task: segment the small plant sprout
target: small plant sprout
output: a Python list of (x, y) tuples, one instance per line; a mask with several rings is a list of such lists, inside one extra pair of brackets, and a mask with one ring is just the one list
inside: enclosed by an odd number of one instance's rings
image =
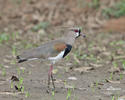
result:
[(23, 80), (24, 80), (21, 76), (19, 79), (20, 86), (21, 85), (23, 84)]
[(69, 87), (68, 90), (66, 100), (70, 100), (71, 96), (71, 89)]
[(20, 91), (21, 91), (22, 88), (20, 83), (18, 83), (17, 86), (17, 90)]
[(13, 82), (12, 80), (11, 83), (11, 89), (14, 87)]
[(96, 81), (96, 89), (98, 87), (99, 83), (100, 82)]
[(10, 63), (14, 65), (15, 63), (16, 65), (16, 60), (14, 60), (12, 59)]
[(66, 87), (67, 82), (66, 84), (66, 80), (64, 80), (64, 84)]
[(20, 69), (21, 68), (17, 67), (17, 72), (20, 77)]
[(54, 99), (55, 93), (55, 91), (53, 89), (51, 93), (51, 97), (52, 99), (50, 100), (56, 100)]
[(6, 76), (6, 72), (5, 68), (2, 68), (2, 76)]
[(75, 89), (75, 85), (72, 86), (73, 92)]
[(112, 96), (112, 100), (115, 100), (115, 96)]
[(116, 100), (119, 100), (119, 93), (117, 93), (116, 98)]
[(89, 4), (90, 7), (98, 9), (96, 8), (99, 8), (100, 4), (100, 0), (92, 0), (92, 3)]
[(42, 22), (38, 24), (32, 28), (32, 31), (37, 31), (41, 29), (41, 28), (44, 29), (45, 29), (49, 26), (49, 22)]
[(116, 45), (116, 43), (117, 42), (113, 41), (112, 42), (111, 41), (109, 45), (112, 46)]
[(15, 40), (16, 38), (14, 31), (12, 34), (12, 39)]
[(0, 66), (1, 70), (3, 67), (3, 65), (1, 63)]
[(117, 45), (124, 45), (125, 43), (125, 41), (123, 40), (119, 40), (117, 43)]
[(1, 64), (0, 63), (0, 67), (2, 71), (2, 76), (6, 76), (6, 71), (3, 65)]
[(22, 72), (23, 74), (25, 70), (25, 69), (23, 67)]
[(113, 62), (112, 63), (115, 69), (116, 68), (118, 67), (118, 65), (115, 61)]
[(112, 100), (119, 100), (119, 94), (116, 94), (112, 96)]
[(15, 39), (19, 37), (19, 33), (17, 32), (13, 32), (12, 35), (12, 39), (15, 40), (17, 40)]
[(95, 62), (97, 61), (96, 56), (95, 58), (93, 54), (90, 54), (89, 59)]
[(16, 50), (16, 46), (13, 45), (12, 48), (12, 54), (15, 58), (16, 52), (17, 54)]
[(109, 79), (112, 80), (113, 78), (113, 72), (111, 72), (110, 75)]
[(28, 91), (25, 93), (25, 97), (28, 98), (30, 95)]
[(53, 91), (51, 92), (52, 96), (55, 96), (55, 91)]
[(4, 43), (2, 42), (7, 42), (8, 41), (10, 36), (8, 34), (4, 33), (0, 34), (0, 44)]
[(70, 58), (70, 56), (66, 56), (66, 57), (67, 62)]
[(125, 59), (122, 63), (122, 65), (125, 71)]
[(120, 74), (120, 80), (124, 79), (123, 78), (123, 74), (121, 72)]
[(22, 86), (21, 92), (24, 93), (24, 86)]
[(32, 48), (34, 45), (30, 43), (27, 43), (24, 48), (29, 49), (27, 48)]

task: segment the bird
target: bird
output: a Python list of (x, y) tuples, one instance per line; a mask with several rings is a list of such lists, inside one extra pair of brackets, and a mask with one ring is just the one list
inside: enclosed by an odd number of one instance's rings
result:
[(81, 36), (84, 37), (86, 37), (86, 35), (82, 33), (81, 32), (81, 28), (77, 27), (71, 27), (66, 29), (67, 31), (66, 35), (57, 39), (48, 41), (49, 42), (44, 43), (37, 47), (30, 49), (26, 50), (16, 57), (18, 61), (18, 63), (21, 63), (27, 61), (38, 59), (42, 59), (50, 61), (50, 65), (51, 63), (48, 73), (48, 91), (50, 87), (50, 78), (52, 81), (53, 88), (55, 91), (55, 87), (53, 75), (53, 65), (60, 60), (64, 58), (68, 55), (71, 50), (74, 43), (77, 38)]

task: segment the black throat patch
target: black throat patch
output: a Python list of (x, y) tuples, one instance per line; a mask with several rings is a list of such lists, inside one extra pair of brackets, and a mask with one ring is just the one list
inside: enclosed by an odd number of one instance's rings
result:
[(67, 44), (66, 46), (68, 47), (66, 48), (64, 53), (63, 58), (71, 51), (72, 47), (71, 45)]

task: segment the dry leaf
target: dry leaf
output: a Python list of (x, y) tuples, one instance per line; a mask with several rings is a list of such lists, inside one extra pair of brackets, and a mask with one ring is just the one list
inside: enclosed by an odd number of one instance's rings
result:
[(120, 68), (119, 67), (115, 68), (116, 67), (110, 67), (112, 68), (107, 71), (110, 72), (114, 72), (112, 73), (120, 72)]
[(106, 82), (113, 83), (120, 83), (120, 81), (114, 81), (106, 79), (105, 78)]
[(77, 78), (75, 77), (68, 77), (69, 80), (77, 80)]
[(88, 72), (89, 70), (93, 70), (93, 67), (82, 67), (78, 68), (74, 68), (74, 71), (77, 71), (81, 73), (84, 72)]
[(96, 67), (101, 67), (103, 65), (99, 64), (90, 63), (91, 66)]

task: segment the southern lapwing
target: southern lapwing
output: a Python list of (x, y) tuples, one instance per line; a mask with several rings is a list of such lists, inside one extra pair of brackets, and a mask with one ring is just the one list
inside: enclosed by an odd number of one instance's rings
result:
[(54, 81), (53, 76), (52, 69), (53, 71), (53, 64), (59, 60), (65, 57), (71, 50), (76, 38), (78, 38), (80, 36), (86, 37), (84, 36), (86, 35), (81, 33), (81, 29), (79, 28), (69, 28), (66, 30), (68, 30), (66, 34), (67, 35), (63, 37), (55, 40), (53, 40), (49, 42), (45, 43), (38, 47), (24, 51), (21, 55), (17, 56), (18, 62), (19, 63), (23, 63), (21, 62), (37, 59), (45, 59), (50, 61), (51, 63), (51, 64), (48, 74), (48, 90), (49, 88), (50, 82), (50, 78), (51, 78), (53, 86), (53, 89), (55, 89)]

